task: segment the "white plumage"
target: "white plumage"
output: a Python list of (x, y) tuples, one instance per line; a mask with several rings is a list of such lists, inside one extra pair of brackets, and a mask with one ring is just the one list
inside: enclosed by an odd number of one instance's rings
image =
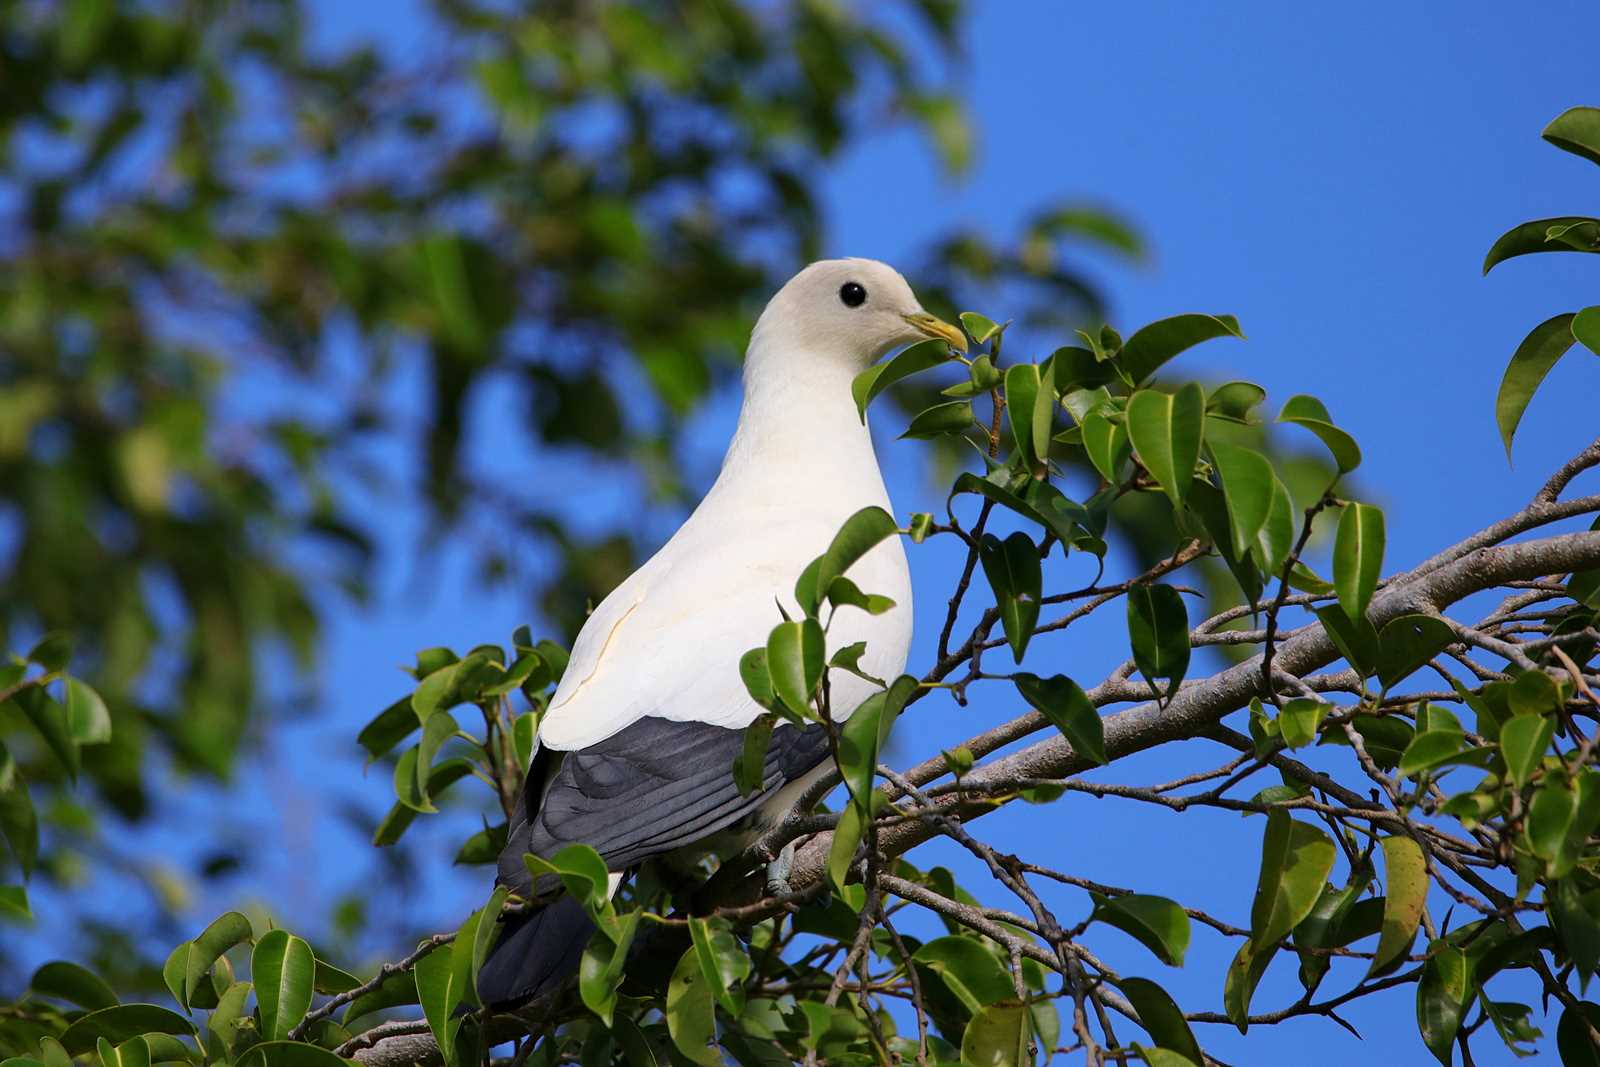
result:
[[(716, 482), (688, 520), (663, 547), (598, 606), (578, 635), (569, 665), (540, 729), (540, 743), (558, 750), (575, 750), (602, 740), (646, 715), (732, 727), (746, 726), (761, 713), (741, 683), (737, 661), (781, 620), (776, 604), (798, 618), (792, 587), (803, 568), (824, 551), (846, 517), (873, 504), (893, 513), (867, 428), (858, 415), (849, 389), (853, 378), (888, 350), (932, 335), (958, 341), (960, 335), (922, 310), (904, 279), (890, 267), (869, 259), (818, 262), (803, 270), (773, 298), (756, 326), (746, 358), (743, 400), (738, 425)], [(902, 671), (911, 639), (911, 585), (900, 539), (892, 537), (855, 564), (849, 575), (864, 591), (889, 596), (897, 605), (880, 617), (843, 607), (829, 629), (829, 652), (859, 640), (868, 643), (862, 667), (869, 674), (889, 679)], [(843, 718), (875, 688), (859, 678), (835, 671), (832, 693), (835, 717)], [(840, 290), (849, 283), (861, 286), (867, 297), (857, 308), (846, 305)]]

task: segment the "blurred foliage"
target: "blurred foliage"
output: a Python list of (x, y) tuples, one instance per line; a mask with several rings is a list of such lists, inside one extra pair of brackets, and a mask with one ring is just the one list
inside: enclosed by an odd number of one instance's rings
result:
[[(960, 102), (944, 87), (960, 58), (960, 2), (908, 0), (855, 10), (820, 0), (499, 4), (438, 0), (415, 11), (418, 45), (331, 41), (311, 5), (282, 0), (23, 1), (0, 4), (0, 582), (0, 647), (25, 647), (45, 631), (72, 633), (83, 672), (103, 692), (118, 742), (83, 752), (92, 798), (131, 820), (148, 813), (159, 768), (226, 778), (273, 700), (287, 702), (296, 672), (266, 671), (267, 656), (310, 666), (333, 590), (360, 597), (373, 572), (375, 537), (393, 500), (416, 496), (435, 542), (473, 523), (481, 574), (532, 586), (555, 630), (566, 633), (635, 564), (637, 524), (572, 529), (560, 499), (504, 477), (503, 451), (541, 456), (649, 488), (658, 507), (682, 502), (674, 445), (684, 416), (734, 373), (758, 299), (826, 243), (814, 175), (844, 151), (898, 125), (923, 131), (940, 166), (958, 174), (978, 149)], [(931, 286), (1016, 286), (1030, 315), (1095, 315), (1098, 295), (1062, 258), (1069, 238), (1137, 255), (1139, 240), (1111, 217), (1076, 207), (1045, 207), (1015, 240), (974, 233), (930, 234)], [(495, 431), (493, 455), (474, 463), (463, 437), (488, 388), (513, 390), (527, 425)], [(64, 785), (62, 770), (24, 746), (20, 769), (39, 787)], [(395, 476), (375, 458), (397, 442), (420, 460)], [(62, 821), (45, 841), (93, 844)], [(383, 493), (384, 508), (361, 507), (361, 492)], [(0, 734), (20, 728), (11, 712), (0, 713)]]

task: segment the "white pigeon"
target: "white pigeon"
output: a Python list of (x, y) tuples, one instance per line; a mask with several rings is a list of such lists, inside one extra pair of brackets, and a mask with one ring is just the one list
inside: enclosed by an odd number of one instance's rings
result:
[[(538, 733), (537, 748), (499, 865), (499, 881), (526, 898), (536, 889), (521, 857), (526, 853), (548, 856), (574, 841), (595, 847), (613, 873), (612, 888), (637, 863), (693, 845), (730, 828), (754, 835), (783, 815), (806, 786), (826, 772), (827, 739), (820, 727), (777, 726), (769, 744), (762, 789), (742, 797), (731, 774), (747, 726), (763, 713), (741, 680), (738, 661), (784, 617), (802, 617), (792, 591), (801, 571), (825, 550), (847, 517), (870, 505), (892, 511), (869, 433), (851, 397), (852, 379), (891, 350), (932, 337), (965, 351), (962, 331), (925, 311), (900, 273), (867, 258), (814, 262), (791, 279), (770, 301), (755, 326), (745, 360), (742, 409), (719, 476), (696, 510), (660, 550), (602, 601), (584, 625)], [(549, 988), (574, 971), (593, 927), (575, 901), (563, 897), (510, 921), (479, 975), (479, 990), (487, 1003), (514, 1003)], [(890, 597), (896, 606), (881, 615), (842, 606), (828, 627), (828, 653), (864, 640), (863, 672), (890, 679), (903, 671), (912, 633), (911, 582), (901, 540), (890, 537), (857, 561), (848, 574), (863, 591)], [(830, 681), (832, 716), (843, 719), (878, 687), (837, 671)]]

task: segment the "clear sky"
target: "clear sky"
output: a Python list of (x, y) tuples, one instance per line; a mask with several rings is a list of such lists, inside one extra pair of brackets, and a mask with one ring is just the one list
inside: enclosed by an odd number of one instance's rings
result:
[[(1573, 396), (1600, 397), (1600, 362), (1580, 351), (1571, 354), (1530, 409), (1509, 469), (1492, 422), (1494, 392), (1511, 350), (1535, 322), (1600, 298), (1590, 257), (1529, 256), (1480, 276), (1482, 255), (1500, 231), (1528, 218), (1594, 209), (1600, 170), (1538, 140), (1542, 125), (1569, 105), (1600, 102), (1600, 84), (1581, 45), (1600, 37), (1600, 9), (1591, 4), (1096, 4), (991, 0), (976, 5), (961, 82), (981, 131), (976, 165), (961, 183), (941, 176), (926, 146), (909, 133), (886, 132), (822, 175), (832, 252), (904, 262), (954, 222), (1008, 234), (1035, 206), (1064, 196), (1095, 201), (1122, 213), (1145, 234), (1154, 255), (1142, 268), (1084, 256), (1111, 295), (1113, 322), (1127, 331), (1150, 319), (1188, 310), (1238, 315), (1248, 342), (1213, 342), (1183, 358), (1186, 372), (1259, 381), (1269, 390), (1269, 413), (1296, 392), (1316, 393), (1365, 449), (1361, 485), (1389, 512), (1389, 569), (1408, 564), (1524, 503), (1548, 471), (1595, 436), (1600, 419), (1573, 420)], [(269, 782), (302, 775), (305, 800), (285, 808), (244, 807), (246, 825), (299, 842), (265, 863), (274, 880), (259, 893), (297, 923), (316, 925), (339, 894), (362, 889), (371, 864), (343, 859), (363, 844), (347, 830), (327, 790), (372, 809), (389, 802), (387, 774), (360, 779), (351, 739), (360, 723), (407, 688), (396, 666), (427, 645), (503, 641), (533, 610), (514, 596), (482, 591), (459, 555), (446, 551), (415, 567), (416, 515), (396, 509), (378, 597), (363, 610), (334, 599), (328, 660), (339, 665), (336, 702), (274, 740), (277, 752), (310, 744), (329, 758), (313, 775), (267, 753), (259, 768)], [(1073, 797), (980, 824), (1001, 848), (1041, 847), (1072, 873), (1169, 894), (1246, 922), (1261, 826), (1218, 815), (1158, 816)], [(1233, 1063), (1346, 1064), (1389, 1050), (1396, 1062), (1423, 1062), (1409, 990), (1349, 1011), (1366, 1044), (1323, 1020), (1251, 1031), (1203, 1027), (1206, 1047)], [(1169, 981), (1186, 1008), (1218, 1008), (1229, 947), (1199, 930), (1187, 967), (1174, 973), (1117, 933), (1099, 938), (1113, 967)], [(419, 890), (379, 896), (374, 916), (404, 932), (457, 921), (488, 886), (484, 872), (423, 877)], [(896, 736), (905, 759), (919, 758), (1016, 712), (999, 693), (964, 710), (926, 700)], [(1091, 682), (1127, 648), (1118, 611), (1094, 630), (1042, 647), (1050, 666)], [(928, 657), (955, 556), (932, 544), (911, 555), (920, 619), (913, 669)], [(938, 510), (943, 497), (916, 462), (916, 447), (883, 441), (882, 454), (899, 511)], [(330, 4), (339, 32), (407, 32), (388, 4)], [(1118, 769), (1118, 780), (1156, 780), (1164, 771), (1222, 757), (1199, 742)], [(717, 456), (732, 424), (736, 397), (723, 396), (697, 424), (695, 455)], [(1257, 1010), (1287, 1004), (1298, 992), (1292, 964), (1280, 960), (1255, 1000)], [(1065, 339), (1021, 334), (1007, 350), (1043, 355)], [(412, 833), (447, 867), (446, 839), (423, 822)], [(1088, 901), (1078, 892), (1054, 896), (1064, 918), (1081, 919)], [(1475, 1044), (1484, 1065), (1513, 1061), (1487, 1034)], [(219, 801), (211, 790), (192, 790), (176, 806), (202, 808)], [(1324, 993), (1355, 979), (1336, 970)]]

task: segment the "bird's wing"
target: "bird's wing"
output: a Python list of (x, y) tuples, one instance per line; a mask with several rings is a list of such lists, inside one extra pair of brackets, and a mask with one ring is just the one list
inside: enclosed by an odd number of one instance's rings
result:
[[(737, 525), (700, 514), (605, 600), (581, 630), (561, 683), (539, 728), (540, 744), (566, 752), (591, 746), (646, 716), (736, 728), (748, 725), (763, 711), (747, 694), (739, 673), (739, 659), (781, 621), (779, 602), (794, 618), (793, 584), (806, 565), (827, 547), (839, 524), (834, 519), (797, 521), (792, 512), (740, 516)], [(902, 604), (886, 615), (875, 617), (848, 607), (828, 629), (829, 652), (859, 640), (868, 641), (867, 669), (888, 677), (901, 670), (910, 631), (909, 584), (902, 547), (892, 538), (861, 559), (850, 572), (867, 591), (892, 595)], [(836, 714), (845, 714), (874, 687), (846, 675), (834, 693)]]
[(827, 756), (827, 736), (820, 724), (802, 728), (782, 724), (774, 730), (766, 756), (760, 788), (742, 797), (731, 773), (744, 742), (744, 730), (646, 717), (580, 752), (546, 752), (541, 758), (561, 760), (542, 790), (535, 774), (519, 803), (501, 859), (500, 881), (526, 896), (534, 887), (521, 858), (525, 852), (548, 857), (567, 844), (582, 842), (598, 850), (611, 870), (620, 870), (714, 834), (754, 811), (786, 785), (801, 778)]

